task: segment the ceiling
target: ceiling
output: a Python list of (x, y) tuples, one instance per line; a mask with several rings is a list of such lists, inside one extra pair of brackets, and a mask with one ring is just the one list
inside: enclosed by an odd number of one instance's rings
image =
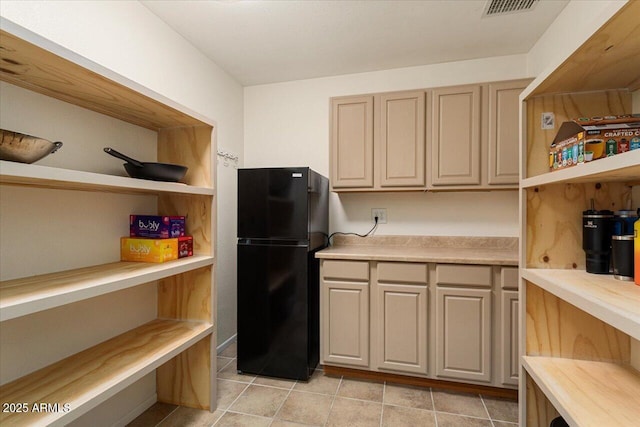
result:
[(483, 17), (488, 0), (422, 0), (416, 1), (346, 0), (324, 1), (300, 0), (269, 1), (265, 0), (245, 1), (179, 1), (141, 1), (144, 5), (244, 86), (397, 68), (487, 57), (527, 53), (568, 2), (568, 0), (540, 0), (530, 10)]

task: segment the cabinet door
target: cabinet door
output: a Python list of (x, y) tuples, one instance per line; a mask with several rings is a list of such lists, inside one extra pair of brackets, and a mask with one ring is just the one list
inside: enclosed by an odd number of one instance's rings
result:
[(439, 377), (491, 382), (491, 289), (452, 288), (437, 286), (436, 293), (436, 373)]
[(519, 320), (518, 309), (519, 305), (518, 298), (518, 291), (513, 291), (503, 290), (501, 304), (501, 364), (501, 383), (507, 385), (518, 385), (519, 355), (518, 347), (519, 327)]
[(521, 92), (527, 85), (529, 80), (521, 81), (490, 83), (488, 87), (489, 106), (488, 111), (488, 174), (487, 180), (489, 185), (502, 184), (518, 184), (519, 173), (519, 96)]
[(481, 85), (466, 85), (462, 86), (434, 89), (432, 93), (432, 119), (429, 143), (429, 153), (431, 160), (431, 184), (435, 186), (456, 185), (480, 185), (481, 139), (480, 129), (481, 125)]
[(335, 98), (331, 100), (331, 138), (330, 142), (331, 156), (331, 183), (333, 188), (373, 188), (373, 96), (358, 96), (356, 97)]
[(369, 367), (369, 288), (368, 283), (363, 283), (331, 281), (323, 281), (321, 293), (321, 331), (322, 357), (323, 363), (329, 364), (333, 363), (363, 367)]
[(375, 323), (376, 337), (375, 351), (378, 368), (391, 370), (427, 374), (427, 285), (377, 284), (376, 289), (375, 304), (372, 309), (374, 310), (372, 318)]
[(425, 186), (425, 91), (413, 91), (380, 95), (380, 121), (379, 154), (380, 187), (388, 187)]

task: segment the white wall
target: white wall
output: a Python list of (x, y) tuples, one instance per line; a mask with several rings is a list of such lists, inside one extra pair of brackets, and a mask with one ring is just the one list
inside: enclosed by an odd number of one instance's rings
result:
[[(510, 56), (406, 68), (255, 86), (245, 88), (245, 167), (287, 166), (308, 166), (325, 176), (329, 176), (329, 98), (333, 96), (414, 89), (480, 82), (515, 79), (527, 77), (525, 55)], [(477, 235), (518, 236), (517, 191), (507, 192), (457, 193), (426, 194), (422, 193), (360, 195), (356, 194), (331, 195), (330, 227), (332, 231), (353, 231), (361, 233), (370, 228), (370, 208), (383, 207), (388, 209), (388, 224), (379, 226), (377, 234), (420, 235)]]
[[(170, 99), (216, 122), (218, 148), (243, 155), (243, 89), (239, 84), (138, 2), (130, 1), (32, 1), (28, 2), (3, 0), (0, 13), (3, 18)], [(102, 123), (103, 118), (89, 114), (82, 130), (72, 129), (79, 121), (75, 111), (47, 107), (48, 101), (32, 101), (29, 93), (13, 96), (14, 88), (7, 85), (2, 88), (3, 107), (0, 116), (9, 121), (1, 123), (3, 127), (21, 126), (22, 131), (65, 141), (63, 149), (41, 163), (74, 168), (80, 161), (92, 170), (116, 166), (102, 153), (96, 153), (111, 138), (112, 145), (127, 144), (117, 137), (123, 133), (128, 135), (129, 152), (153, 156), (156, 151), (146, 151), (136, 142), (148, 140), (145, 131), (120, 130), (128, 125), (116, 120), (92, 128), (101, 135), (94, 140), (87, 129), (94, 123)], [(65, 311), (46, 312), (35, 317), (49, 324), (74, 325), (74, 329), (40, 337), (36, 342), (43, 347), (51, 346), (53, 340), (63, 339), (66, 344), (54, 344), (56, 351), (50, 357), (60, 357), (67, 348), (79, 349), (91, 344), (91, 339), (103, 339), (155, 315), (154, 293), (149, 294), (145, 286), (131, 292), (141, 292), (147, 297), (134, 299), (120, 294), (116, 301), (117, 311), (104, 309), (113, 306), (115, 298), (95, 299), (84, 305), (69, 307), (68, 311), (83, 312), (91, 318), (85, 324)], [(218, 289), (219, 314), (218, 329), (219, 343), (235, 333), (235, 202), (223, 200), (235, 194), (235, 174), (222, 167), (216, 183), (219, 195), (216, 281)], [(129, 393), (122, 393), (95, 414), (101, 418), (91, 420), (94, 426), (111, 424), (155, 395), (154, 382), (144, 379), (137, 387), (136, 399)], [(81, 192), (59, 192), (61, 209), (53, 208), (52, 216), (56, 221), (64, 217), (64, 209), (80, 208), (64, 223), (73, 222), (88, 205), (106, 205), (114, 211), (114, 218), (122, 215), (117, 206), (132, 206), (128, 196), (105, 197), (101, 200)], [(30, 347), (29, 341), (10, 335), (10, 331), (27, 330), (32, 327), (32, 319), (26, 319), (20, 325), (7, 328), (4, 322), (0, 332), (3, 343), (14, 347), (6, 353), (12, 356), (21, 348), (33, 355), (15, 369), (25, 371), (45, 362), (43, 352)], [(109, 255), (103, 250), (94, 250), (96, 242), (88, 242), (82, 248), (80, 263), (103, 262)], [(38, 105), (34, 116), (7, 118), (18, 100), (29, 99), (27, 106)], [(8, 270), (3, 269), (2, 276), (21, 276), (35, 257), (24, 257)], [(18, 191), (2, 190), (2, 221), (7, 208), (22, 199)], [(115, 218), (100, 233), (118, 237), (124, 233)], [(55, 253), (53, 258), (74, 261), (71, 250), (62, 246), (62, 254)], [(143, 209), (155, 209), (155, 199), (150, 195), (151, 200), (142, 197)], [(22, 223), (29, 224), (29, 208), (23, 205)], [(149, 302), (140, 313), (134, 313), (141, 300)], [(49, 208), (43, 194), (43, 202), (31, 210)], [(2, 235), (3, 262), (8, 238)], [(3, 372), (5, 381), (15, 373)], [(89, 207), (89, 214), (98, 207)]]

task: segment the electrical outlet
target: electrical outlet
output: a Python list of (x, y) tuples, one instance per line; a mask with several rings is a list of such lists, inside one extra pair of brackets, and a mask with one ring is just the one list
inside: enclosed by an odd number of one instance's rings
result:
[(376, 222), (375, 221), (375, 217), (378, 217), (378, 224), (386, 224), (387, 222), (387, 213), (386, 208), (372, 208), (371, 211), (371, 215), (372, 221)]

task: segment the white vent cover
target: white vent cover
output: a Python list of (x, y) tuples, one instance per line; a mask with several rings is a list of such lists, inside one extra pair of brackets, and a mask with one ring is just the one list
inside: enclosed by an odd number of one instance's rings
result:
[(488, 0), (486, 8), (483, 16), (493, 16), (511, 13), (531, 10), (540, 0)]

